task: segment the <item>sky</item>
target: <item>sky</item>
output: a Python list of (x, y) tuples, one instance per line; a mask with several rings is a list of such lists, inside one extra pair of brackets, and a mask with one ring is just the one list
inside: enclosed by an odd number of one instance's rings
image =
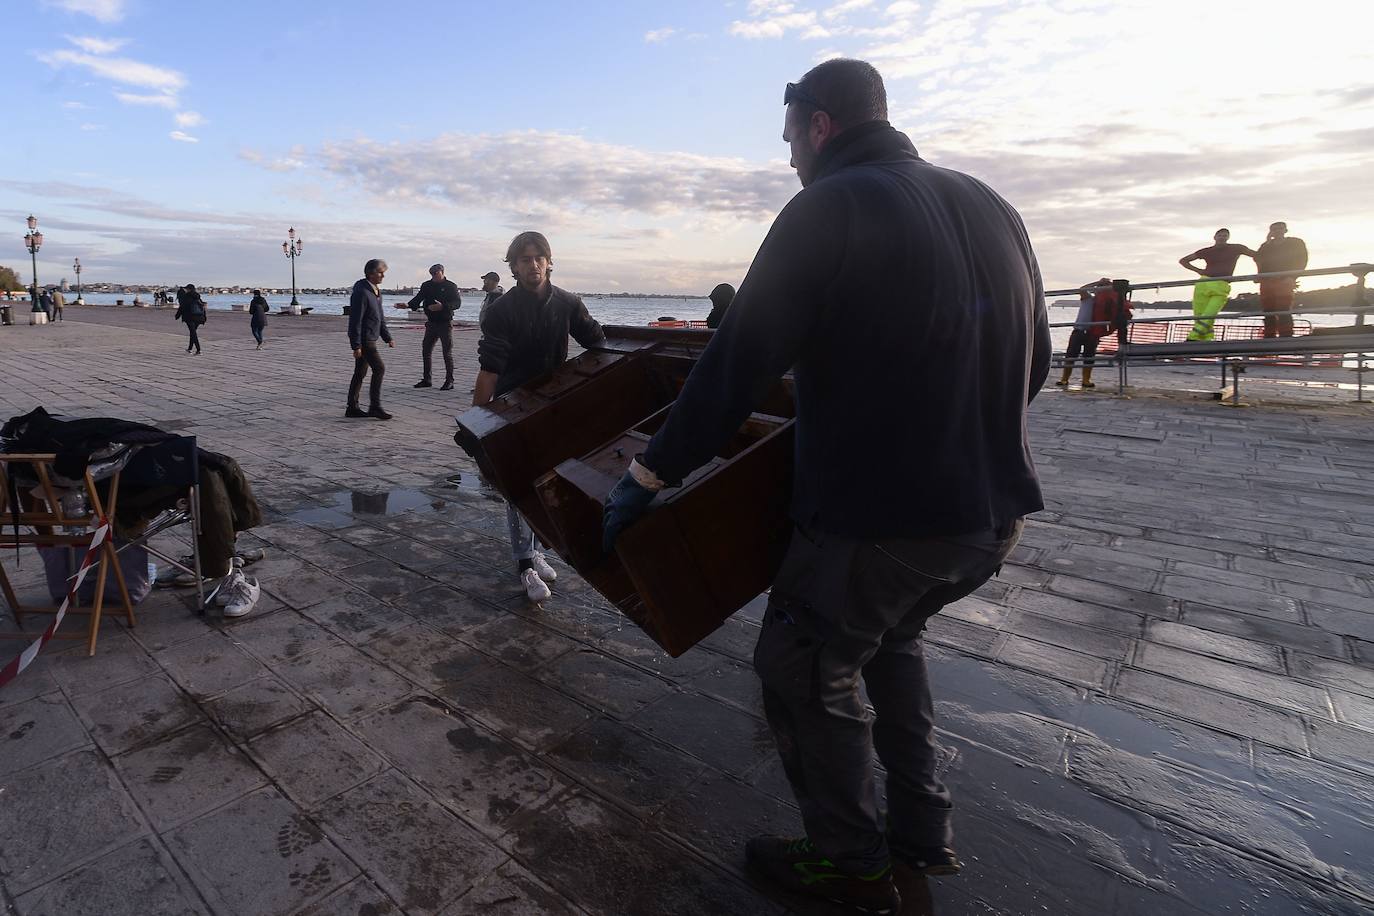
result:
[(1225, 225), (1236, 242), (1258, 247), (1270, 222), (1283, 219), (1309, 245), (1314, 268), (1374, 260), (1374, 18), (1361, 0), (1305, 0), (1278, 8), (1248, 2), (1159, 0), (770, 0), (489, 4), (448, 0), (193, 3), (164, 0), (3, 0), (8, 49), (7, 133), (0, 147), (0, 222), (14, 232), (0, 259), (29, 278), (23, 219), (34, 213), (46, 238), (39, 256), (39, 280), (72, 279), (71, 259), (80, 257), (86, 282), (290, 285), (281, 243), (292, 226), (305, 241), (297, 269), (301, 286), (348, 286), (371, 256), (389, 261), (388, 283), (418, 283), (437, 260), (462, 287), (495, 268), (515, 232), (538, 228), (552, 241), (555, 283), (579, 291), (704, 293), (721, 281), (738, 284), (777, 211), (800, 189), (782, 141), (784, 84), (830, 56), (866, 58), (885, 75), (892, 124), (909, 135), (925, 159), (987, 181), (1023, 214), (1049, 288), (1075, 286), (1105, 274), (1140, 281), (1190, 277), (1176, 263)]

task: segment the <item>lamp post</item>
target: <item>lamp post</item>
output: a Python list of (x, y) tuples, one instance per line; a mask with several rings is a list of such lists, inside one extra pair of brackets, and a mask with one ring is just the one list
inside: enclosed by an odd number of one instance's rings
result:
[(78, 289), (75, 304), (80, 305), (84, 305), (82, 294), (82, 289), (81, 276), (82, 268), (78, 257), (74, 261), (73, 267), (77, 280)]
[(37, 219), (31, 214), (27, 219), (28, 232), (25, 237), (25, 244), (31, 255), (33, 278), (31, 312), (43, 312), (39, 302), (39, 289), (36, 271), (36, 253), (40, 249), (43, 239), (43, 234), (37, 230)]
[(295, 259), (301, 255), (302, 251), (303, 240), (296, 238), (296, 231), (293, 227), (288, 229), (288, 240), (282, 243), (283, 254), (289, 259), (291, 264), (292, 284), (293, 293), (290, 304), (293, 308), (299, 306), (294, 263)]

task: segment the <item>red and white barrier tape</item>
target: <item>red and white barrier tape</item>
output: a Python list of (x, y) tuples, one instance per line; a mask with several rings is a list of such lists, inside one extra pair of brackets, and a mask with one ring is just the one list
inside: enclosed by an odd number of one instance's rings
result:
[(0, 670), (0, 688), (2, 688), (32, 663), (42, 648), (52, 637), (63, 620), (69, 604), (74, 601), (76, 593), (89, 569), (97, 562), (99, 551), (110, 530), (110, 522), (106, 519), (100, 519), (89, 547), (76, 574), (68, 580), (71, 582), (66, 596), (57, 611), (52, 622), (34, 641), (31, 645)]

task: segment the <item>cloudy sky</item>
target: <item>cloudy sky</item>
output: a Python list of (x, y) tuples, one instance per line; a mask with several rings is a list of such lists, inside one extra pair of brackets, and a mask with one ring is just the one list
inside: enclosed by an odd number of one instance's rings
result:
[(1227, 225), (1237, 241), (1257, 247), (1269, 222), (1283, 219), (1310, 244), (1314, 267), (1374, 260), (1374, 46), (1354, 0), (1303, 0), (1275, 14), (1264, 4), (1167, 0), (795, 0), (485, 4), (434, 0), (190, 3), (167, 0), (6, 0), (8, 133), (0, 149), (0, 221), (13, 231), (0, 261), (28, 272), (22, 221), (32, 211), (46, 234), (39, 277), (55, 281), (80, 256), (88, 281), (285, 285), (290, 275), (279, 245), (291, 225), (305, 238), (301, 285), (347, 285), (368, 256), (385, 257), (397, 282), (417, 282), (436, 259), (464, 286), (499, 264), (506, 243), (517, 230), (537, 227), (552, 238), (558, 283), (583, 291), (703, 292), (719, 281), (739, 282), (772, 218), (798, 188), (782, 141), (782, 86), (827, 56), (858, 56), (874, 62), (887, 78), (892, 122), (911, 136), (925, 159), (982, 177), (1024, 213), (1050, 286), (1071, 286), (1104, 274), (1141, 280), (1185, 277), (1175, 262)]

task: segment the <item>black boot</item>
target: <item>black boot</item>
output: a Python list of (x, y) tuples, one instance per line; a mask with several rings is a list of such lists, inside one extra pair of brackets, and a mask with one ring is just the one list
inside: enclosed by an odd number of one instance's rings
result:
[(822, 899), (852, 907), (862, 912), (877, 914), (898, 914), (901, 909), (901, 898), (893, 880), (891, 864), (870, 875), (851, 874), (840, 870), (831, 861), (820, 855), (807, 838), (794, 839), (774, 836), (759, 836), (749, 840), (746, 845), (746, 858), (751, 867), (781, 887), (794, 893)]
[(392, 415), (388, 413), (378, 404), (373, 404), (366, 413), (366, 416), (381, 420), (388, 420), (392, 418)]
[(363, 411), (356, 405), (351, 404), (347, 406), (345, 416), (347, 418), (364, 418), (369, 416), (368, 412)]
[(417, 388), (427, 388), (432, 387), (432, 382), (426, 378), (417, 383), (412, 387)]
[(440, 390), (443, 391), (452, 390), (454, 386), (453, 381), (450, 377), (450, 379), (446, 379), (442, 386), (440, 386)]

